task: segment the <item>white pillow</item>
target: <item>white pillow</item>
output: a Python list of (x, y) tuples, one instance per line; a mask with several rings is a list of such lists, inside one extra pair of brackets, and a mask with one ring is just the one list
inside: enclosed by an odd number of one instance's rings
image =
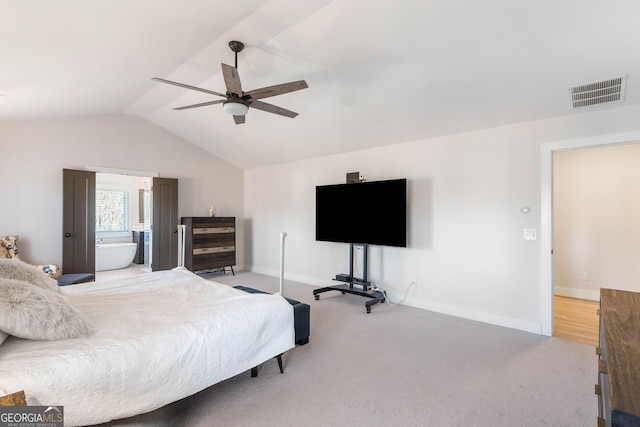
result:
[(89, 336), (94, 332), (94, 327), (68, 302), (63, 294), (51, 292), (24, 281), (0, 278), (0, 330), (17, 337), (35, 340), (61, 340)]
[(8, 334), (2, 331), (0, 331), (0, 345), (5, 341), (8, 336)]
[(14, 259), (0, 259), (0, 279), (13, 279), (27, 282), (44, 289), (59, 293), (61, 292), (56, 280), (52, 278), (41, 270), (36, 268), (30, 264)]

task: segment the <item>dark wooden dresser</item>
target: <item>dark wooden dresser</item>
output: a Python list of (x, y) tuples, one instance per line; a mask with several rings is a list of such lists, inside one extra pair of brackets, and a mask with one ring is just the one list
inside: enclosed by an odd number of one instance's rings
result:
[(596, 350), (598, 357), (598, 382), (596, 386), (599, 408), (598, 427), (617, 427), (640, 426), (640, 293), (608, 289), (601, 289), (600, 299), (600, 323), (599, 346)]
[(182, 217), (182, 224), (186, 226), (185, 235), (185, 267), (193, 272), (211, 270), (229, 267), (234, 274), (233, 267), (236, 263), (235, 228), (235, 217)]

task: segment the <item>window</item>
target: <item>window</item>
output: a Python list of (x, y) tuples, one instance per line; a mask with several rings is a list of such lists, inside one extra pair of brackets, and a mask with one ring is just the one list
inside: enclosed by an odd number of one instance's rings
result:
[(129, 230), (128, 223), (128, 192), (125, 190), (108, 190), (96, 189), (96, 232), (126, 232)]

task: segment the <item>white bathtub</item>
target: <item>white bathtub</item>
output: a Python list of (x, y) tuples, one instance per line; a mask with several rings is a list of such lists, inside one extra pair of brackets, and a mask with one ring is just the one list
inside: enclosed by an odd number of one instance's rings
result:
[(96, 245), (95, 263), (96, 271), (102, 271), (126, 268), (132, 263), (136, 253), (137, 244), (133, 243), (108, 243), (106, 244), (100, 244)]

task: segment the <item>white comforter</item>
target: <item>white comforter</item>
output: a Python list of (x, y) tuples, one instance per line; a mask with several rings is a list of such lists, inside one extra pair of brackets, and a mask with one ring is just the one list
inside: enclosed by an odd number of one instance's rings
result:
[(139, 277), (65, 287), (64, 291), (70, 302), (88, 318), (98, 331), (92, 337), (59, 341), (32, 341), (10, 337), (0, 348), (0, 395), (25, 389), (28, 405), (63, 405), (65, 414), (65, 425), (95, 424), (150, 411), (195, 393), (209, 386), (248, 370), (294, 347), (293, 308), (283, 297), (265, 294), (250, 294), (199, 277), (184, 269), (145, 274)]

